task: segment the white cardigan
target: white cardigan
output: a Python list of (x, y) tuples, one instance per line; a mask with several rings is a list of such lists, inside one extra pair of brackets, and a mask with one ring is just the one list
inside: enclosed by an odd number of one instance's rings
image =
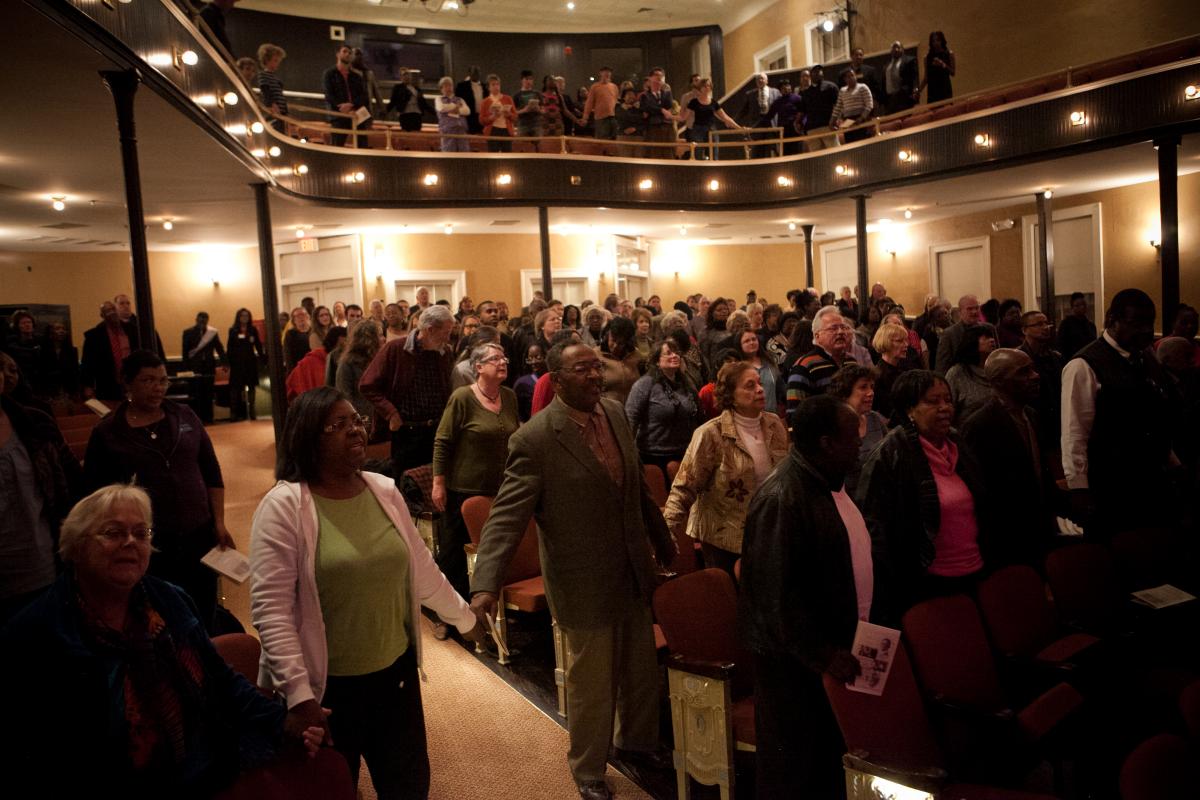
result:
[[(271, 685), (285, 696), (288, 708), (313, 698), (320, 702), (326, 686), (328, 659), (326, 636), (315, 577), (315, 560), (318, 526), (316, 509), (307, 483), (280, 482), (262, 499), (253, 518), (251, 545), (251, 620), (262, 642), (259, 685)], [(439, 617), (465, 634), (477, 624), (475, 615), (442, 574), (420, 538), (404, 500), (391, 478), (363, 471), (362, 478), (396, 528), (409, 551), (411, 599), (411, 618), (416, 628), (422, 603), (438, 613)], [(421, 662), (421, 636), (414, 635), (418, 666)]]

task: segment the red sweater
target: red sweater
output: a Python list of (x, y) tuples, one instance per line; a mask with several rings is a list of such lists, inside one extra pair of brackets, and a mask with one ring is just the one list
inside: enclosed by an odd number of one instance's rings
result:
[(289, 403), (301, 394), (311, 389), (317, 388), (325, 384), (325, 371), (327, 356), (324, 347), (309, 351), (289, 374), (286, 379), (286, 398)]

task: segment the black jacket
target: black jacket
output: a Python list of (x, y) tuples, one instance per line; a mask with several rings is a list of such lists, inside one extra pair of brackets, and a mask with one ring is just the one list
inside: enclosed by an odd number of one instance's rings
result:
[[(917, 590), (935, 556), (934, 541), (940, 526), (941, 508), (931, 468), (921, 446), (914, 423), (908, 421), (893, 429), (869, 458), (861, 473), (856, 500), (871, 533), (876, 586), (885, 598), (888, 615), (885, 621), (895, 624), (902, 613), (917, 600)], [(980, 550), (986, 569), (995, 558), (990, 551), (991, 527), (983, 481), (977, 462), (953, 430), (948, 438), (959, 448), (956, 472), (963, 480), (974, 497)]]
[(850, 649), (858, 622), (858, 603), (847, 533), (831, 494), (836, 488), (793, 448), (786, 459), (779, 463), (751, 500), (745, 523), (739, 597), (739, 622), (747, 648), (758, 654), (794, 659), (815, 672), (824, 672), (836, 650)]
[(325, 70), (323, 77), (323, 89), (326, 102), (329, 108), (336, 111), (341, 104), (350, 103), (356, 108), (369, 106), (368, 95), (362, 74), (351, 68), (345, 78), (335, 66)]
[(83, 473), (79, 463), (65, 442), (62, 434), (53, 418), (39, 410), (19, 405), (9, 397), (0, 397), (0, 405), (8, 416), (14, 432), (28, 453), (37, 483), (42, 493), (43, 506), (42, 513), (49, 525), (57, 547), (57, 539), (61, 523), (83, 492)]
[[(422, 92), (404, 83), (397, 83), (393, 87), (386, 111), (389, 115), (394, 111), (398, 113), (403, 113), (410, 99), (411, 95), (415, 93), (417, 106), (421, 114), (433, 114), (434, 112)], [(459, 96), (467, 103), (469, 108), (473, 107), (474, 97), (471, 93), (469, 102), (466, 97)]]
[(194, 356), (189, 355), (200, 343), (206, 331), (194, 326), (185, 330), (182, 335), (182, 354), (184, 367), (200, 374), (213, 374), (218, 362), (225, 359), (225, 350), (220, 341), (219, 333), (215, 333), (211, 340)]

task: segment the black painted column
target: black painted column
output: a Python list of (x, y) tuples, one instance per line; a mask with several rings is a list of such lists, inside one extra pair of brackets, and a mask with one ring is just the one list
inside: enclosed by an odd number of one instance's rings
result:
[(544, 299), (548, 304), (552, 299), (552, 278), (550, 244), (550, 236), (548, 218), (548, 208), (544, 206), (538, 206), (538, 217), (541, 255), (541, 268)]
[(113, 70), (100, 72), (103, 81), (114, 97), (122, 162), (128, 221), (130, 252), (140, 347), (154, 351), (156, 341), (145, 226), (134, 114), (134, 100), (140, 78), (134, 70)]
[(803, 224), (800, 226), (804, 236), (805, 246), (806, 276), (804, 284), (806, 288), (815, 286), (814, 279), (814, 263), (813, 242), (812, 240), (814, 228), (814, 224)]
[(268, 357), (268, 367), (271, 389), (271, 404), (276, 443), (281, 442), (286, 412), (286, 379), (281, 339), (282, 331), (279, 321), (279, 308), (268, 185), (264, 183), (254, 183), (252, 187), (255, 197), (261, 282), (266, 333), (265, 345)]
[[(1039, 278), (1040, 309), (1052, 324), (1058, 324), (1054, 291), (1054, 257), (1052, 207), (1051, 198), (1047, 196), (1047, 192), (1040, 192), (1035, 195), (1037, 207), (1038, 223), (1037, 264), (1041, 268), (1035, 277)], [(1098, 297), (1094, 300), (1098, 304), (1103, 303), (1103, 298)]]
[[(857, 276), (860, 292), (859, 296), (864, 303), (862, 311), (865, 319), (865, 305), (871, 298), (871, 288), (869, 279), (867, 225), (866, 196), (858, 194), (855, 198), (856, 208), (856, 240), (857, 262)], [(830, 291), (830, 287), (825, 287), (826, 291)]]
[(1154, 144), (1158, 154), (1158, 175), (1160, 210), (1160, 243), (1159, 256), (1162, 286), (1161, 307), (1161, 321), (1163, 334), (1169, 336), (1180, 301), (1179, 245), (1178, 226), (1178, 150), (1181, 137), (1174, 135), (1155, 140)]

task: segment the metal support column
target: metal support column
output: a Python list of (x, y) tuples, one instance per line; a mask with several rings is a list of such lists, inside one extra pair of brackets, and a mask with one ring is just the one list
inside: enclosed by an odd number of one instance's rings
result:
[[(1037, 262), (1041, 269), (1038, 274), (1040, 278), (1038, 289), (1041, 300), (1040, 309), (1047, 317), (1051, 324), (1058, 325), (1054, 291), (1054, 256), (1052, 206), (1051, 198), (1047, 196), (1048, 192), (1040, 192), (1035, 195), (1038, 219)], [(1103, 298), (1096, 298), (1099, 303)]]
[(804, 236), (806, 269), (805, 276), (805, 288), (814, 287), (814, 263), (813, 242), (812, 240), (814, 228), (814, 224), (804, 224), (800, 226)]
[(548, 218), (548, 208), (544, 206), (538, 206), (538, 215), (541, 258), (542, 288), (545, 300), (548, 304), (552, 299), (552, 281), (550, 237)]
[(281, 442), (286, 412), (285, 372), (281, 337), (283, 332), (279, 322), (279, 309), (268, 185), (264, 183), (256, 183), (251, 185), (255, 196), (260, 272), (266, 334), (265, 346), (268, 354), (268, 367), (271, 389), (271, 404), (276, 443)]
[(1163, 335), (1169, 335), (1180, 303), (1180, 277), (1178, 215), (1178, 151), (1181, 141), (1178, 134), (1157, 139), (1154, 143), (1158, 156), (1158, 176), (1160, 211), (1160, 239), (1159, 256), (1162, 286), (1161, 303), (1161, 320)]
[(140, 78), (134, 70), (110, 70), (99, 72), (102, 80), (113, 96), (116, 113), (122, 162), (128, 221), (130, 252), (140, 347), (153, 351), (156, 347), (156, 339), (140, 175), (134, 114), (134, 100)]
[[(871, 287), (869, 281), (867, 226), (867, 215), (866, 204), (867, 196), (858, 194), (855, 198), (856, 210), (856, 240), (857, 262), (857, 277), (861, 300), (864, 304), (863, 313), (865, 319), (865, 304), (869, 302), (871, 295)], [(824, 287), (828, 291), (831, 287)]]

